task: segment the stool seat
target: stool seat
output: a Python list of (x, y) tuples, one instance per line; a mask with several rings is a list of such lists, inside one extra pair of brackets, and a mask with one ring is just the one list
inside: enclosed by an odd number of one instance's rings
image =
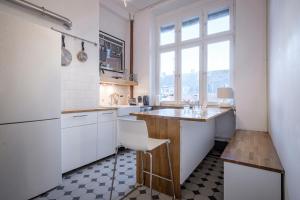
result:
[(148, 138), (148, 149), (145, 150), (147, 151), (151, 151), (162, 145), (166, 143), (170, 143), (170, 140), (168, 139), (160, 139)]

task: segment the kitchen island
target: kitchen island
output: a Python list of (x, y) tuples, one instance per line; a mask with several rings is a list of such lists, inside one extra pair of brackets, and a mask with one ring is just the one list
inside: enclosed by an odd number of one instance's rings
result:
[[(226, 113), (231, 112), (233, 115), (233, 111), (230, 107), (225, 109), (214, 107), (210, 107), (205, 110), (177, 109), (163, 109), (144, 112), (132, 113), (130, 114), (137, 117), (138, 120), (145, 120), (147, 124), (149, 135), (150, 138), (166, 139), (170, 139), (171, 143), (170, 148), (172, 166), (174, 178), (175, 191), (177, 199), (181, 197), (181, 189), (180, 185), (185, 181), (213, 147), (215, 135), (215, 119)], [(166, 177), (170, 176), (167, 159), (167, 153), (165, 145), (153, 150), (153, 173)], [(153, 188), (157, 191), (172, 195), (171, 184), (164, 180), (153, 177)], [(141, 184), (141, 160), (144, 159), (145, 165), (145, 169), (149, 172), (149, 158), (141, 153), (137, 151), (137, 172), (137, 182)], [(149, 176), (145, 173), (145, 184), (149, 186)]]

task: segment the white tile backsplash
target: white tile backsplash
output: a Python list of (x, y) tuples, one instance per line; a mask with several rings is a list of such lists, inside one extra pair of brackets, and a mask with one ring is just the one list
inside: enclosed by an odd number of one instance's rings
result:
[(98, 106), (99, 98), (99, 81), (98, 68), (94, 67), (89, 67), (85, 65), (80, 66), (82, 67), (76, 66), (78, 67), (71, 66), (62, 68), (61, 73), (62, 71), (62, 109), (88, 108), (92, 108)]
[(116, 93), (122, 96), (122, 97), (119, 98), (119, 103), (117, 104), (124, 105), (128, 104), (128, 98), (130, 94), (130, 88), (127, 86), (108, 85), (100, 85), (100, 89), (99, 87), (100, 93), (99, 97), (100, 101), (100, 104), (103, 105), (111, 105), (111, 101), (110, 96), (111, 94)]

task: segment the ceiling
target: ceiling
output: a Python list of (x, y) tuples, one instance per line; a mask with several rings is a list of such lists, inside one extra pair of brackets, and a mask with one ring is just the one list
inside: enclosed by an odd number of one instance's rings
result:
[(153, 7), (156, 9), (153, 9), (153, 13), (157, 15), (167, 12), (171, 10), (179, 8), (186, 5), (200, 1), (201, 0), (127, 0), (127, 7), (125, 7), (124, 2), (124, 0), (99, 0), (100, 4), (105, 6), (110, 9), (113, 12), (124, 18), (128, 19), (129, 16), (128, 13), (133, 14), (133, 15), (141, 11), (151, 7)]
[[(134, 13), (147, 8), (158, 4), (164, 2), (168, 0), (127, 0), (127, 5), (126, 10), (127, 10)], [(114, 1), (118, 4), (124, 7), (124, 1), (122, 0), (112, 0)]]

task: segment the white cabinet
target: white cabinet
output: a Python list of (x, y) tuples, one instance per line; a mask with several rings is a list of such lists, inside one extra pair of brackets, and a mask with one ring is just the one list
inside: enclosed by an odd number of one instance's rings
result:
[(215, 121), (216, 120), (212, 119), (207, 122), (201, 122), (187, 121), (181, 120), (180, 123), (180, 184), (183, 184), (186, 179), (192, 174), (195, 169), (201, 162), (213, 147), (214, 146), (215, 126)]
[(110, 110), (111, 111), (92, 112), (78, 113), (66, 114), (62, 115), (62, 169), (63, 173), (64, 173), (108, 156), (114, 154), (116, 145), (117, 138), (116, 123), (116, 111)]
[(87, 164), (95, 161), (97, 158), (96, 154), (97, 150), (97, 112), (92, 112), (90, 113), (83, 113), (67, 114), (62, 116), (62, 167), (63, 173), (77, 168)]
[(116, 145), (117, 138), (116, 121), (116, 112), (114, 111), (104, 111), (102, 112), (98, 112), (98, 126), (97, 147), (97, 158), (100, 159), (108, 156), (114, 154)]
[(257, 168), (229, 162), (224, 162), (224, 200), (270, 200), (281, 200), (281, 174), (276, 172), (266, 170)]

